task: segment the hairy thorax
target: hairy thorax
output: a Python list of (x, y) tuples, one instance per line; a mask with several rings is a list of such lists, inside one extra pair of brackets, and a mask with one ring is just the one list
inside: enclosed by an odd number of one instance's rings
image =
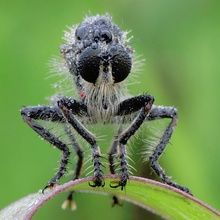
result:
[(118, 107), (119, 102), (120, 104), (121, 94), (121, 85), (114, 84), (108, 83), (110, 82), (106, 82), (98, 85), (96, 85), (90, 84), (87, 88), (87, 96), (86, 100), (88, 111), (89, 117), (90, 115), (90, 120), (94, 123), (113, 123), (115, 120), (115, 115), (117, 111)]

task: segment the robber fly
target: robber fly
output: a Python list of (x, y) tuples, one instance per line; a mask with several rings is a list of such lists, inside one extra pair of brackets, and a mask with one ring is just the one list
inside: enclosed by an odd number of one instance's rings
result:
[(119, 171), (120, 177), (117, 183), (112, 184), (111, 187), (120, 187), (123, 191), (129, 177), (129, 172), (126, 151), (126, 145), (128, 141), (139, 129), (143, 124), (155, 120), (167, 118), (171, 120), (162, 135), (159, 142), (151, 152), (148, 157), (151, 167), (164, 183), (179, 189), (190, 194), (189, 189), (174, 182), (168, 177), (158, 163), (158, 160), (170, 139), (178, 120), (177, 111), (174, 107), (154, 105), (154, 97), (149, 94), (144, 94), (132, 97), (126, 97), (126, 79), (132, 71), (134, 60), (134, 50), (129, 43), (127, 36), (127, 32), (122, 31), (117, 25), (112, 22), (112, 18), (107, 14), (105, 15), (87, 16), (81, 24), (71, 27), (69, 32), (66, 32), (64, 38), (66, 42), (60, 46), (60, 52), (63, 59), (65, 68), (68, 69), (73, 85), (76, 89), (78, 93), (78, 100), (73, 97), (60, 96), (51, 105), (45, 106), (34, 106), (26, 107), (21, 110), (21, 114), (24, 121), (40, 136), (62, 152), (62, 156), (59, 168), (56, 174), (47, 184), (44, 189), (54, 186), (66, 172), (70, 156), (70, 152), (68, 144), (63, 141), (44, 126), (40, 125), (39, 120), (54, 122), (61, 124), (78, 158), (73, 179), (79, 178), (80, 172), (83, 165), (83, 149), (77, 141), (72, 131), (73, 130), (91, 146), (91, 154), (93, 165), (93, 180), (89, 186), (96, 187), (104, 186), (104, 182), (101, 158), (101, 152), (94, 134), (88, 130), (87, 125), (104, 124), (118, 124), (119, 128), (116, 134), (112, 145), (108, 154), (109, 167), (112, 174), (116, 173), (115, 159), (119, 159)]

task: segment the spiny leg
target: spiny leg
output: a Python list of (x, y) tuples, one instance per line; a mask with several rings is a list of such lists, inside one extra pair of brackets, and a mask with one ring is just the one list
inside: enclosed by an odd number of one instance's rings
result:
[[(111, 146), (108, 154), (109, 166), (110, 172), (111, 174), (115, 174), (116, 173), (115, 170), (115, 163), (114, 161), (117, 156), (118, 147), (119, 141), (119, 136), (122, 131), (121, 126), (118, 130), (117, 134), (115, 135), (114, 140)], [(118, 205), (122, 206), (122, 204), (119, 200), (117, 196), (113, 195), (112, 198), (112, 206)]]
[(70, 140), (70, 142), (78, 158), (76, 165), (75, 172), (73, 177), (73, 181), (74, 180), (79, 178), (83, 163), (83, 154), (84, 152), (76, 140), (70, 128), (67, 128), (65, 125), (65, 129), (66, 133), (68, 136)]
[(46, 129), (37, 123), (36, 123), (34, 119), (48, 120), (52, 121), (63, 122), (64, 119), (60, 113), (59, 109), (55, 107), (42, 106), (38, 106), (36, 107), (30, 107), (24, 108), (21, 110), (21, 114), (24, 121), (36, 132), (43, 138), (51, 144), (55, 146), (57, 148), (62, 151), (62, 156), (59, 169), (55, 176), (50, 180), (43, 190), (43, 192), (46, 188), (51, 187), (53, 187), (58, 181), (65, 173), (67, 169), (66, 167), (68, 163), (70, 154), (70, 152), (66, 144), (61, 141), (55, 136)]
[(178, 120), (177, 111), (176, 109), (172, 107), (160, 106), (153, 106), (153, 107), (150, 113), (147, 118), (148, 120), (152, 120), (164, 118), (171, 118), (171, 122), (170, 123), (167, 127), (160, 141), (160, 142), (153, 153), (149, 158), (151, 167), (155, 172), (161, 179), (163, 182), (169, 185), (179, 189), (187, 193), (192, 195), (189, 189), (183, 186), (179, 185), (174, 182), (166, 175), (164, 171), (158, 163), (159, 158), (162, 153), (166, 147), (166, 146), (170, 139), (175, 127), (176, 127)]
[(142, 95), (140, 96), (134, 97), (126, 100), (119, 104), (118, 113), (118, 115), (123, 115), (130, 114), (140, 109), (140, 111), (137, 116), (128, 128), (122, 133), (121, 134), (119, 140), (119, 155), (120, 159), (121, 171), (122, 172), (121, 177), (117, 185), (111, 185), (112, 188), (121, 187), (121, 191), (126, 186), (127, 180), (129, 176), (128, 171), (126, 157), (126, 150), (125, 146), (130, 137), (135, 134), (135, 133), (140, 127), (144, 121), (152, 107), (154, 100), (153, 96), (149, 95)]
[(103, 173), (100, 166), (102, 165), (99, 158), (101, 157), (99, 149), (96, 143), (95, 137), (75, 118), (74, 113), (80, 113), (83, 103), (78, 102), (74, 100), (64, 98), (58, 101), (58, 107), (60, 108), (68, 122), (79, 134), (80, 135), (91, 145), (92, 155), (94, 167), (94, 181), (93, 179), (94, 184), (89, 184), (93, 187), (100, 186), (104, 186), (104, 184), (102, 174)]
[[(83, 163), (83, 153), (84, 153), (80, 146), (76, 140), (74, 136), (69, 127), (65, 126), (65, 130), (67, 135), (68, 135), (70, 142), (78, 158), (76, 165), (75, 172), (73, 177), (73, 181), (74, 180), (79, 178)], [(70, 191), (65, 202), (64, 201), (63, 206), (64, 210), (67, 206), (70, 206), (72, 210), (75, 210), (76, 206), (75, 201), (74, 203), (73, 197), (74, 191)]]
[(115, 165), (114, 161), (117, 156), (117, 152), (119, 143), (119, 136), (122, 131), (121, 126), (118, 130), (117, 134), (115, 135), (114, 140), (111, 146), (108, 154), (109, 166), (110, 172), (111, 174), (115, 174)]

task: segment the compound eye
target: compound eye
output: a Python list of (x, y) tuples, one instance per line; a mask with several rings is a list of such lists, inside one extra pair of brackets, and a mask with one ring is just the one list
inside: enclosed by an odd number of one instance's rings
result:
[(78, 66), (77, 71), (78, 69), (78, 72), (84, 80), (91, 83), (95, 83), (96, 79), (98, 78), (100, 65), (100, 54), (101, 50), (98, 48), (87, 47), (82, 53), (79, 59)]
[[(113, 57), (111, 61), (112, 65), (112, 73), (115, 83), (118, 83), (124, 80), (129, 74), (130, 73), (132, 64), (131, 63), (131, 58), (127, 52), (122, 48), (120, 48), (120, 50), (119, 48), (114, 56), (113, 54)], [(114, 49), (115, 51), (115, 48)]]
[(88, 31), (88, 27), (86, 25), (82, 25), (78, 27), (75, 33), (76, 38), (79, 40), (84, 39)]

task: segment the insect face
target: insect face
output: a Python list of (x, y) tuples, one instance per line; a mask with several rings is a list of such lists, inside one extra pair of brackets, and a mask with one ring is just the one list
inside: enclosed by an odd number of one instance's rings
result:
[(121, 82), (127, 77), (131, 70), (131, 58), (126, 50), (122, 46), (114, 45), (107, 46), (106, 50), (101, 48), (105, 48), (97, 44), (93, 44), (92, 47), (87, 47), (82, 53), (79, 60), (77, 70), (81, 77), (86, 81), (95, 84), (108, 83), (112, 84)]
[(122, 32), (117, 25), (112, 22), (110, 17), (106, 16), (94, 16), (92, 17), (86, 17), (84, 21), (79, 25), (73, 28), (70, 28), (70, 32), (65, 34), (65, 39), (67, 42), (61, 46), (61, 53), (73, 77), (77, 89), (82, 99), (87, 105), (89, 114), (92, 122), (107, 122), (111, 121), (113, 116), (116, 112), (117, 106), (123, 98), (123, 90), (126, 88), (123, 82), (127, 77), (131, 71), (132, 67), (132, 61), (134, 50), (127, 43), (126, 32)]

